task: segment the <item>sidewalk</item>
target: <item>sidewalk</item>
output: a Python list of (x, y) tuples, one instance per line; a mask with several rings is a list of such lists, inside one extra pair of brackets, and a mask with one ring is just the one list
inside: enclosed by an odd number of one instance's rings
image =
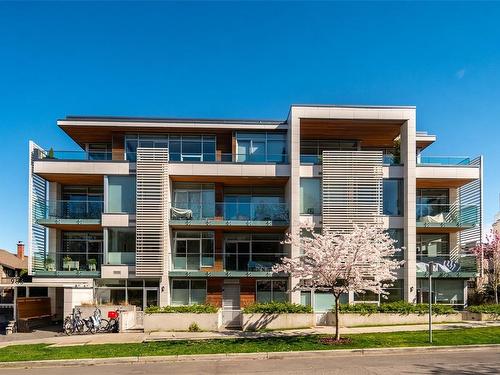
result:
[[(3, 337), (4, 341), (0, 342), (0, 348), (13, 345), (38, 344), (52, 344), (51, 346), (57, 347), (81, 345), (92, 345), (126, 343), (134, 343), (175, 340), (196, 340), (219, 339), (249, 338), (278, 337), (295, 336), (317, 334), (334, 334), (335, 327), (329, 326), (314, 327), (316, 328), (266, 332), (245, 332), (233, 330), (226, 330), (218, 332), (165, 332), (139, 333), (123, 333), (67, 336), (60, 335), (53, 337), (48, 337), (28, 339), (20, 339), (14, 336), (8, 341), (8, 337)], [(341, 328), (341, 334), (355, 334), (385, 332), (420, 331), (427, 330), (428, 325), (417, 325), (382, 326), (366, 327)], [(470, 321), (465, 322), (438, 324), (433, 325), (433, 330), (445, 330), (465, 328), (474, 328), (494, 326), (500, 326), (500, 322), (476, 322)]]

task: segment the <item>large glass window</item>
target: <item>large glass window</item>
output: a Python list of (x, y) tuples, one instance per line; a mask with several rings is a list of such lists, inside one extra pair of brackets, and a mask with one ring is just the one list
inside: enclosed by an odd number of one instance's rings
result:
[(214, 264), (214, 232), (209, 232), (179, 231), (175, 233), (173, 258), (172, 262), (174, 270), (198, 270), (202, 267), (212, 267)]
[(275, 133), (265, 132), (259, 133), (241, 132), (237, 132), (236, 136), (237, 144), (237, 155), (236, 160), (239, 162), (272, 162), (281, 163), (286, 162), (286, 133)]
[(135, 213), (136, 205), (136, 180), (135, 176), (108, 176), (108, 195), (107, 212), (112, 213)]
[(449, 201), (449, 189), (416, 189), (417, 213), (417, 219), (426, 216), (435, 216), (444, 213), (450, 212)]
[(174, 200), (172, 204), (172, 219), (193, 219), (198, 220), (208, 218), (213, 218), (215, 214), (215, 192), (213, 184), (200, 184), (176, 183), (174, 186)]
[(301, 163), (311, 164), (321, 164), (322, 160), (322, 155), (323, 151), (335, 151), (352, 150), (354, 151), (358, 149), (357, 141), (337, 140), (301, 140), (300, 145), (300, 153)]
[[(433, 303), (443, 304), (464, 305), (465, 283), (464, 279), (433, 279), (433, 288), (432, 299)], [(427, 279), (417, 279), (417, 302), (422, 303), (428, 303), (429, 297), (429, 283)]]
[(404, 188), (402, 179), (383, 179), (383, 214), (393, 216), (403, 216), (404, 198)]
[(103, 208), (103, 186), (82, 187), (78, 186), (63, 186), (61, 195), (62, 197), (60, 204), (51, 204), (50, 211), (50, 216), (55, 216), (59, 218), (78, 219), (91, 219), (100, 218)]
[(288, 300), (287, 293), (287, 280), (257, 280), (256, 283), (256, 301), (260, 303), (265, 302), (269, 302), (273, 301), (280, 302), (284, 302)]
[(216, 153), (216, 137), (213, 135), (172, 135), (127, 135), (125, 140), (126, 156), (127, 161), (136, 161), (136, 152), (138, 147), (164, 148), (168, 148), (169, 152), (169, 161), (175, 161), (197, 162), (204, 161), (215, 161)]
[(207, 293), (206, 288), (206, 280), (199, 280), (177, 279), (173, 279), (171, 285), (171, 297), (172, 305), (183, 305), (204, 304), (206, 301), (206, 297)]
[(321, 178), (300, 178), (300, 214), (321, 215)]
[[(334, 308), (335, 304), (335, 299), (333, 294), (327, 291), (310, 289), (310, 290), (301, 291), (301, 305), (312, 306), (315, 312), (325, 312), (330, 311)], [(343, 293), (340, 297), (340, 303), (348, 303), (348, 295)]]
[(251, 235), (243, 234), (228, 234), (225, 238), (225, 248), (224, 265), (226, 271), (252, 271), (267, 272), (271, 271), (273, 265), (280, 262), (281, 258), (286, 256), (282, 245), (283, 236), (279, 234), (255, 234)]
[(111, 160), (112, 158), (112, 148), (111, 144), (103, 143), (93, 143), (87, 145), (88, 155), (88, 160)]
[[(399, 228), (391, 228), (386, 230), (389, 235), (391, 239), (395, 240), (394, 246), (399, 249), (403, 249), (401, 248), (404, 247), (404, 230)], [(404, 259), (404, 250), (401, 250), (395, 254), (395, 259)]]
[(449, 246), (449, 234), (443, 233), (438, 234), (417, 234), (416, 238), (417, 252), (417, 260), (422, 259), (436, 257), (446, 257), (450, 255)]
[(284, 199), (284, 190), (280, 187), (243, 187), (227, 186), (224, 191), (224, 204), (217, 204), (216, 211), (216, 216), (223, 216), (225, 220), (239, 220), (266, 221), (270, 220), (279, 221), (288, 221), (288, 211)]
[(62, 232), (61, 250), (58, 254), (58, 270), (73, 271), (95, 271), (99, 270), (102, 263), (103, 249), (103, 236), (102, 232)]
[(144, 307), (157, 305), (159, 284), (158, 280), (128, 279), (95, 279), (95, 297), (97, 304), (107, 305), (108, 304), (126, 304), (133, 305), (141, 309)]
[(136, 237), (135, 228), (108, 228), (108, 264), (124, 264), (131, 265), (135, 264)]
[(404, 291), (403, 289), (404, 285), (404, 281), (400, 279), (394, 281), (392, 286), (386, 289), (386, 290), (389, 294), (386, 295), (386, 298), (381, 298), (381, 302), (393, 302), (400, 301), (404, 300)]

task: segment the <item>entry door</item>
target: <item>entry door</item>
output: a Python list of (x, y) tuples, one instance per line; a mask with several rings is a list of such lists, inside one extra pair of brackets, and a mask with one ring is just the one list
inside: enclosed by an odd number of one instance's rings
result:
[(143, 312), (147, 306), (158, 306), (158, 288), (154, 288), (148, 289), (146, 287), (145, 291), (144, 306)]
[(225, 283), (223, 293), (223, 323), (228, 327), (240, 327), (241, 325), (240, 295), (240, 285), (233, 283)]

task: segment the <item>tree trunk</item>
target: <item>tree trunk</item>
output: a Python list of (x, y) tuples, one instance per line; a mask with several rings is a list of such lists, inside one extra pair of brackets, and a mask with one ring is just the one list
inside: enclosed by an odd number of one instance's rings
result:
[(340, 340), (339, 323), (339, 296), (335, 295), (334, 294), (335, 300), (335, 338), (338, 342)]

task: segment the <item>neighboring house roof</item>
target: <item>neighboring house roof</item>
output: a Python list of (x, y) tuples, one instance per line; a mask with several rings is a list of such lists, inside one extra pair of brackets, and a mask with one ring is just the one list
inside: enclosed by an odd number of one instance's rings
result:
[(19, 258), (14, 254), (6, 250), (0, 249), (0, 265), (13, 269), (27, 269), (28, 267), (28, 258), (25, 256), (23, 260)]

